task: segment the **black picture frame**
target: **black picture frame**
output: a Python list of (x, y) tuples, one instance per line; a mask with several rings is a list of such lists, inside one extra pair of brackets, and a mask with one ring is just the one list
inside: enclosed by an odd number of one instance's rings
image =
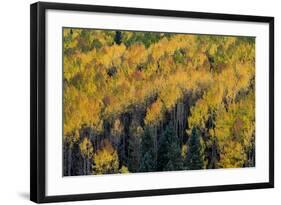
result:
[[(239, 190), (251, 189), (270, 188), (274, 188), (274, 18), (261, 16), (237, 15), (210, 13), (149, 9), (89, 5), (39, 2), (30, 6), (30, 199), (35, 202), (39, 203), (84, 200), (91, 200), (117, 198), (161, 195), (180, 194), (204, 192)], [(46, 129), (45, 125), (46, 109), (46, 96), (45, 98), (46, 82), (45, 76), (46, 70), (45, 65), (46, 61), (45, 56), (45, 41), (46, 33), (45, 29), (46, 23), (46, 10), (49, 9), (57, 10), (78, 11), (129, 14), (174, 17), (202, 19), (227, 20), (232, 21), (260, 22), (269, 24), (269, 109), (269, 181), (261, 183), (237, 184), (214, 186), (209, 186), (186, 188), (176, 188), (152, 190), (148, 190), (101, 193), (78, 194), (70, 195), (47, 196), (45, 191), (46, 183), (45, 179), (46, 173), (45, 157), (46, 145)]]

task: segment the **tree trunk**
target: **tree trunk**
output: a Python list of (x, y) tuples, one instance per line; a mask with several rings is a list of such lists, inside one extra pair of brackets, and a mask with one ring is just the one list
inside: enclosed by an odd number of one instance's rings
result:
[(70, 176), (71, 176), (71, 172), (72, 162), (72, 149), (70, 145), (68, 147), (67, 162), (68, 167), (67, 165), (68, 168), (67, 169), (67, 175)]

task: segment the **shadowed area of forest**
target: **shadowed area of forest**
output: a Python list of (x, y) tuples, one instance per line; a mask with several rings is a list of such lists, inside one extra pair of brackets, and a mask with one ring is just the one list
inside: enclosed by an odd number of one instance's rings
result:
[(251, 167), (255, 166), (255, 37), (240, 37), (205, 35), (118, 31), (68, 28), (63, 28), (63, 38), (64, 66), (63, 75), (63, 122), (63, 176), (83, 175), (167, 171)]

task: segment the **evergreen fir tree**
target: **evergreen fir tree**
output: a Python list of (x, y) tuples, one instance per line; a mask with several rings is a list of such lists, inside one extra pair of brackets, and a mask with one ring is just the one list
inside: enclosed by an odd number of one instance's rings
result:
[(169, 159), (167, 164), (164, 168), (165, 171), (167, 171), (182, 170), (183, 168), (183, 163), (181, 153), (180, 145), (178, 139), (175, 140), (175, 141), (171, 143), (171, 145), (168, 150), (168, 159)]
[(120, 45), (122, 41), (122, 35), (121, 31), (116, 31), (114, 40), (116, 44)]
[(198, 129), (194, 127), (193, 126), (191, 137), (188, 143), (188, 155), (187, 153), (186, 163), (187, 169), (194, 170), (204, 169), (205, 168), (204, 159), (204, 143)]
[(139, 171), (142, 172), (148, 172), (155, 171), (156, 166), (155, 165), (155, 155), (153, 151), (153, 141), (149, 128), (146, 128), (142, 137), (141, 146), (141, 154), (140, 169)]
[(150, 152), (146, 152), (143, 156), (141, 160), (140, 167), (140, 172), (150, 172), (155, 171), (155, 165), (154, 161), (153, 157), (154, 159), (154, 153), (153, 155), (152, 151), (148, 151)]
[(159, 143), (158, 155), (157, 168), (158, 171), (163, 171), (163, 170), (167, 171), (172, 170), (179, 170), (183, 168), (183, 164), (181, 154), (181, 152), (179, 140), (174, 132), (171, 122), (166, 128), (163, 136), (160, 138)]

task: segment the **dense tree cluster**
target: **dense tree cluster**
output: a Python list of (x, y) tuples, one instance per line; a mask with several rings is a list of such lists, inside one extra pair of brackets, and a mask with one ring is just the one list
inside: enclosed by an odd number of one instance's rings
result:
[(64, 28), (63, 33), (64, 70), (63, 81), (64, 86), (63, 101), (64, 134), (63, 138), (64, 176), (137, 172), (187, 170), (246, 167), (255, 166), (255, 39), (251, 37), (240, 37), (142, 32), (117, 31), (85, 29)]

